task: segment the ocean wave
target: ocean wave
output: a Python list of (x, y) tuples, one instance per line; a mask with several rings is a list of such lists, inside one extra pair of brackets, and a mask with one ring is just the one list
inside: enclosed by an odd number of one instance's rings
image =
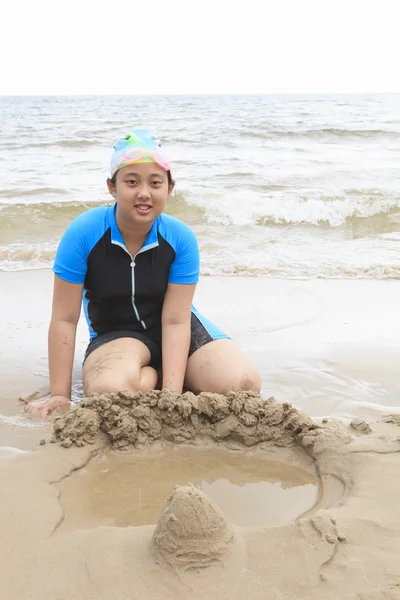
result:
[[(216, 197), (212, 194), (192, 196), (183, 191), (178, 191), (167, 200), (166, 213), (184, 221), (191, 226), (222, 224), (233, 226), (253, 225), (264, 226), (297, 226), (336, 227), (346, 226), (364, 220), (381, 219), (384, 232), (386, 220), (397, 220), (400, 210), (400, 195), (390, 194), (377, 190), (348, 190), (342, 195), (299, 196), (295, 196), (293, 189), (271, 184), (263, 187), (260, 193), (250, 189), (243, 193), (235, 191), (227, 192), (223, 197)], [(50, 225), (54, 228), (66, 227), (69, 222), (83, 212), (92, 208), (111, 204), (108, 199), (104, 201), (78, 201), (23, 203), (0, 203), (0, 232), (6, 230), (9, 238), (13, 230), (21, 232), (24, 227), (26, 234), (40, 223), (44, 231)]]
[(35, 244), (17, 243), (4, 246), (0, 246), (0, 271), (6, 271), (8, 272), (30, 270), (41, 270), (51, 268), (53, 262), (58, 244), (46, 242), (46, 243)]
[(0, 190), (0, 198), (19, 198), (35, 196), (52, 195), (63, 195), (68, 194), (68, 191), (64, 189), (44, 187), (42, 188), (32, 188), (23, 190), (19, 189), (5, 190)]
[(290, 130), (288, 129), (276, 129), (260, 130), (256, 131), (252, 130), (242, 130), (239, 136), (244, 137), (267, 140), (273, 138), (294, 138), (323, 139), (330, 139), (334, 138), (342, 140), (355, 138), (366, 139), (383, 137), (387, 138), (400, 139), (400, 131), (396, 131), (391, 129), (345, 129), (329, 127), (323, 128)]
[(190, 226), (193, 226), (207, 223), (207, 212), (205, 206), (196, 203), (194, 199), (192, 201), (184, 192), (178, 191), (169, 197), (166, 206), (166, 214), (182, 220)]
[(319, 279), (376, 279), (381, 280), (400, 279), (400, 265), (373, 264), (368, 266), (358, 266), (330, 265), (320, 266), (293, 264), (263, 267), (247, 265), (235, 264), (229, 266), (223, 265), (203, 266), (201, 273), (204, 276), (262, 277), (269, 278), (298, 280)]
[(256, 217), (256, 224), (264, 226), (279, 225), (305, 225), (339, 227), (359, 220), (395, 216), (400, 212), (400, 196), (387, 196), (383, 194), (360, 195), (313, 198), (303, 198), (281, 201), (277, 199), (269, 199), (267, 204), (268, 213)]
[[(318, 236), (306, 229), (300, 231), (289, 229), (285, 233), (269, 231), (264, 235), (261, 228), (252, 228), (248, 231), (230, 230), (224, 227), (205, 227), (197, 229), (201, 255), (201, 275), (228, 275), (236, 277), (261, 277), (285, 279), (400, 279), (400, 263), (397, 257), (398, 236), (390, 237), (375, 236), (366, 240), (359, 239), (355, 236), (337, 235), (333, 230), (320, 230)], [(0, 271), (21, 271), (50, 269), (54, 261), (58, 240), (45, 243), (16, 243), (0, 246)]]
[[(382, 138), (400, 139), (400, 130), (390, 129), (352, 129), (329, 127), (302, 129), (259, 128), (254, 130), (241, 127), (237, 132), (238, 138), (247, 138), (259, 140), (267, 140), (283, 138), (297, 139), (326, 140), (336, 139), (344, 141), (348, 139), (358, 139), (362, 140)], [(24, 148), (34, 149), (59, 148), (82, 150), (98, 146), (107, 143), (108, 146), (119, 138), (114, 135), (108, 139), (113, 130), (96, 130), (90, 138), (80, 137), (76, 139), (56, 139), (43, 141), (29, 142), (25, 144), (17, 144), (13, 141), (3, 141), (0, 147), (1, 151), (20, 150)], [(170, 139), (164, 136), (162, 143), (187, 144), (189, 140), (185, 137), (175, 136)], [(225, 145), (236, 147), (236, 142), (227, 139)], [(218, 137), (214, 140), (209, 139), (216, 145), (221, 144)], [(232, 135), (232, 126), (226, 133)], [(192, 144), (197, 144), (193, 140)]]
[[(239, 262), (234, 257), (227, 260), (227, 255), (223, 255), (223, 260), (219, 260), (219, 255), (214, 250), (210, 252), (207, 248), (207, 243), (199, 245), (203, 246), (201, 276), (263, 277), (270, 278), (305, 280), (319, 278), (326, 279), (400, 279), (400, 265), (399, 261), (381, 262), (371, 259), (366, 262), (361, 258), (358, 264), (354, 253), (350, 253), (346, 260), (322, 259), (314, 262), (290, 259), (279, 254), (268, 258), (268, 264), (250, 264), (246, 264), (246, 258), (243, 256), (243, 262)], [(51, 269), (58, 244), (33, 244), (29, 246), (25, 244), (14, 244), (7, 247), (0, 247), (0, 271), (14, 272), (18, 271)]]
[[(112, 205), (110, 201), (94, 201), (89, 201), (41, 202), (32, 204), (26, 203), (0, 204), (0, 231), (6, 227), (9, 233), (14, 227), (19, 230), (23, 221), (29, 221), (24, 226), (29, 228), (29, 224), (40, 223), (52, 224), (53, 226), (66, 224), (83, 212), (92, 208), (100, 206), (107, 206)], [(190, 202), (184, 192), (177, 191), (174, 195), (169, 197), (166, 209), (166, 213), (177, 218), (180, 218), (190, 225), (206, 222), (206, 212), (203, 207)], [(34, 192), (39, 194), (40, 190), (36, 190), (31, 193), (26, 193), (26, 196), (33, 195)], [(52, 188), (45, 188), (49, 190)]]
[(100, 145), (98, 144), (103, 142), (97, 139), (75, 139), (69, 140), (61, 139), (59, 140), (54, 140), (42, 142), (36, 142), (23, 144), (7, 143), (2, 145), (0, 149), (4, 151), (7, 151), (16, 149), (20, 150), (24, 148), (37, 148), (45, 148), (56, 147), (78, 149), (78, 150)]
[(19, 203), (13, 204), (0, 204), (0, 229), (2, 223), (8, 222), (8, 226), (12, 226), (13, 222), (17, 223), (27, 217), (33, 222), (48, 221), (54, 221), (63, 216), (66, 220), (71, 220), (86, 210), (98, 206), (106, 205), (111, 203), (95, 201), (82, 202), (70, 201), (64, 202), (43, 202), (32, 204)]
[(77, 149), (86, 148), (94, 146), (98, 146), (100, 140), (94, 139), (90, 140), (84, 139), (75, 139), (71, 140), (59, 140), (51, 142), (43, 142), (34, 144), (35, 147), (48, 147), (53, 146), (67, 148), (72, 148)]

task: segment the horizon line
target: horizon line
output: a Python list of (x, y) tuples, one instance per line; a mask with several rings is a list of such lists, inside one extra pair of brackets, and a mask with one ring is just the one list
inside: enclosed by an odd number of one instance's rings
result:
[(158, 92), (118, 93), (101, 92), (93, 93), (74, 92), (32, 93), (6, 93), (0, 92), (0, 97), (93, 97), (105, 96), (109, 97), (123, 97), (146, 96), (238, 96), (270, 96), (279, 95), (302, 96), (306, 95), (310, 96), (340, 95), (400, 95), (400, 91), (332, 91), (318, 92), (314, 91), (306, 92), (282, 92), (277, 91), (273, 92), (195, 92), (191, 93), (165, 92)]

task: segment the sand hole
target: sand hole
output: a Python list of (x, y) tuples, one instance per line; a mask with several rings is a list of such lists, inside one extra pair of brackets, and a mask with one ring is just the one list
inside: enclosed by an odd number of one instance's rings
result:
[(176, 485), (194, 484), (215, 501), (232, 524), (242, 526), (278, 526), (292, 521), (313, 507), (317, 501), (319, 490), (316, 476), (302, 469), (258, 455), (242, 452), (233, 452), (222, 449), (203, 449), (179, 446), (166, 446), (161, 449), (127, 454), (110, 452), (97, 456), (85, 468), (75, 472), (57, 485), (61, 492), (60, 501), (64, 509), (65, 519), (59, 531), (106, 525), (122, 527), (131, 526), (153, 525), (157, 523), (165, 501)]

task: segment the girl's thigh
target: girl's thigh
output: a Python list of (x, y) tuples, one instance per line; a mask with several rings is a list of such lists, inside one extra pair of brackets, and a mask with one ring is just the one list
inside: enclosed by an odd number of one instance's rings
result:
[(185, 378), (185, 387), (196, 394), (203, 391), (226, 394), (232, 391), (253, 391), (260, 392), (261, 386), (261, 377), (252, 360), (230, 339), (218, 339), (205, 344), (193, 353), (188, 360)]
[(86, 359), (83, 368), (83, 384), (85, 395), (88, 396), (98, 393), (125, 391), (136, 392), (151, 389), (157, 385), (157, 374), (156, 370), (148, 366), (151, 359), (150, 351), (144, 343), (134, 338), (119, 338), (108, 342), (92, 351)]

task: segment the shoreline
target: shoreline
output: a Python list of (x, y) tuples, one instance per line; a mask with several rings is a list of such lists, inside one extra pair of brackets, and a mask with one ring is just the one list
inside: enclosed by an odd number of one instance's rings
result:
[[(338, 280), (281, 280), (260, 278), (202, 277), (196, 291), (194, 303), (197, 309), (223, 329), (253, 358), (262, 375), (262, 395), (266, 398), (273, 396), (280, 402), (289, 402), (314, 418), (332, 417), (349, 420), (355, 417), (365, 418), (400, 411), (400, 383), (397, 372), (400, 361), (400, 321), (398, 317), (398, 300), (400, 296), (400, 281)], [(48, 393), (47, 357), (47, 329), (51, 310), (53, 273), (49, 271), (0, 272), (0, 289), (7, 291), (0, 296), (0, 309), (5, 318), (0, 327), (0, 379), (2, 383), (0, 418), (3, 445), (16, 445), (25, 449), (29, 447), (29, 428), (36, 441), (40, 423), (33, 423), (23, 431), (23, 420), (28, 425), (17, 398)], [(86, 324), (82, 315), (78, 326), (73, 378), (73, 385), (79, 387), (82, 360), (88, 340)]]

